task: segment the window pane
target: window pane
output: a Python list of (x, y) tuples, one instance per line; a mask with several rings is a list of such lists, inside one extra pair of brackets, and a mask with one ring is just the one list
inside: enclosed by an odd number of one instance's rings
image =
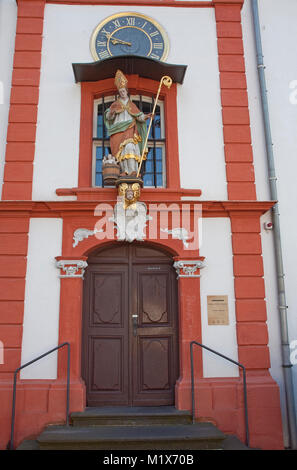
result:
[(164, 146), (159, 146), (155, 145), (155, 148), (151, 146), (152, 144), (151, 142), (150, 144), (148, 158), (145, 165), (145, 170), (143, 178), (144, 182), (144, 186), (164, 187), (164, 179), (163, 174), (164, 170), (163, 159)]
[(155, 114), (154, 122), (155, 130), (154, 128), (155, 132), (154, 138), (156, 139), (160, 139), (161, 137), (161, 125), (160, 110), (159, 106), (157, 106)]
[(143, 179), (144, 183), (144, 186), (154, 186), (154, 179), (152, 174), (145, 174)]
[(96, 149), (96, 160), (102, 159), (102, 147), (97, 146)]
[(152, 148), (149, 148), (149, 151), (147, 155), (147, 160), (152, 160), (153, 158), (153, 152)]
[(157, 174), (156, 176), (157, 182), (156, 186), (158, 187), (162, 187), (163, 185), (163, 175), (161, 174)]
[(162, 161), (156, 161), (156, 172), (161, 173), (162, 173)]
[(96, 177), (95, 184), (97, 186), (102, 187), (102, 173), (96, 173)]
[(163, 160), (163, 148), (161, 147), (156, 147), (156, 159), (159, 160)]
[(102, 172), (102, 160), (96, 160), (96, 173), (101, 172)]
[(151, 159), (150, 161), (146, 161), (145, 167), (145, 171), (148, 173), (152, 173), (153, 171), (153, 162)]
[[(102, 110), (102, 106), (98, 106), (97, 126), (97, 138), (103, 138), (103, 121)], [(101, 111), (99, 115), (99, 112), (99, 108), (101, 108)]]
[[(156, 106), (155, 115), (154, 119), (153, 119), (149, 135), (149, 139), (157, 139), (161, 138), (161, 126), (160, 111), (160, 107), (158, 106)], [(148, 119), (147, 122), (147, 129), (148, 129), (150, 121), (150, 119)], [(152, 112), (152, 106), (151, 109), (149, 109), (148, 113)]]
[[(152, 99), (151, 98), (149, 102), (145, 101), (142, 101), (142, 110), (144, 114), (147, 114), (151, 112), (153, 108), (153, 104), (154, 104)], [(137, 104), (137, 102), (139, 107), (139, 100), (138, 103), (136, 100), (135, 104)], [(133, 101), (134, 103), (134, 100)]]

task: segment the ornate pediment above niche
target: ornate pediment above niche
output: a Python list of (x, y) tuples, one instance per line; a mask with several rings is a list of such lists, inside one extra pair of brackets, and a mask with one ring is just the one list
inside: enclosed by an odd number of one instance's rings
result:
[(125, 55), (108, 58), (107, 59), (90, 63), (73, 63), (72, 65), (74, 73), (75, 82), (92, 82), (107, 79), (113, 77), (118, 69), (122, 70), (125, 74), (130, 75), (134, 74), (146, 78), (159, 81), (162, 76), (170, 76), (173, 82), (181, 84), (183, 83), (187, 67), (186, 65), (182, 65), (170, 64), (150, 58), (130, 55)]

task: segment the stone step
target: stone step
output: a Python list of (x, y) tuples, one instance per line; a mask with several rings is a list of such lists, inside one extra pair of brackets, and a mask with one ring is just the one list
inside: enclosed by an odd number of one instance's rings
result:
[[(227, 435), (225, 439), (222, 442), (222, 449), (225, 450), (251, 450), (235, 436), (233, 435)], [(16, 450), (40, 450), (39, 443), (35, 440), (25, 440), (18, 446)]]
[(172, 406), (160, 406), (158, 407), (93, 407), (87, 408), (82, 412), (75, 412), (71, 414), (71, 421), (74, 426), (117, 425), (131, 425), (138, 426), (136, 425), (177, 424), (190, 424), (192, 421), (192, 417), (190, 411), (181, 411)]
[(37, 439), (40, 450), (97, 450), (101, 449), (106, 450), (140, 450), (144, 449), (149, 450), (169, 450), (222, 449), (225, 435), (211, 423), (200, 423), (191, 425), (187, 424), (169, 425), (125, 426), (121, 425), (117, 426), (102, 425), (81, 427), (75, 426), (48, 426)]

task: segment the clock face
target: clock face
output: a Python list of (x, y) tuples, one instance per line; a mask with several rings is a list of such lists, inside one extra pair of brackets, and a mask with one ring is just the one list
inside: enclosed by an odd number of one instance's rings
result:
[(169, 45), (167, 35), (161, 26), (154, 20), (144, 15), (136, 13), (126, 13), (115, 14), (107, 18), (96, 27), (92, 35), (91, 42), (91, 52), (95, 60), (103, 60), (113, 56), (130, 55), (145, 56), (157, 60), (164, 60), (167, 58)]

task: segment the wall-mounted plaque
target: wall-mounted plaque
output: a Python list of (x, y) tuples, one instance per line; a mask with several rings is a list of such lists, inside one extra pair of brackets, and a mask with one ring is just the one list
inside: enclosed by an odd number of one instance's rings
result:
[(208, 325), (228, 325), (229, 323), (228, 300), (228, 296), (224, 295), (220, 296), (211, 295), (213, 296), (207, 296), (207, 303), (208, 321)]

